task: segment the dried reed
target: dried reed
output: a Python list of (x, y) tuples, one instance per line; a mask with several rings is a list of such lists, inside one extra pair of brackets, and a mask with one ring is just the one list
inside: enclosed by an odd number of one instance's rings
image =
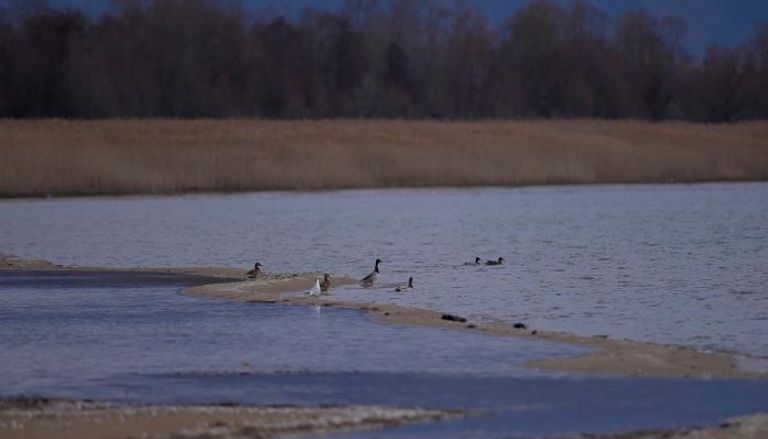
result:
[(7, 197), (191, 192), (198, 191), (297, 190), (384, 187), (460, 186), (627, 182), (670, 182), (768, 180), (768, 121), (723, 125), (590, 120), (546, 121), (496, 121), (470, 122), (335, 120), (315, 121), (207, 120), (115, 120), (89, 121), (39, 120), (0, 120), (0, 195)]

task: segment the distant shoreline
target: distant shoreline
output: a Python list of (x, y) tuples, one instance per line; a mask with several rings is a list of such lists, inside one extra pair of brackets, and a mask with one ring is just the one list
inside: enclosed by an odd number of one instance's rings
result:
[(156, 192), (148, 193), (144, 192), (128, 193), (80, 193), (24, 195), (19, 196), (0, 194), (0, 201), (26, 201), (67, 200), (81, 199), (98, 200), (141, 198), (201, 197), (253, 195), (328, 194), (359, 191), (475, 191), (499, 189), (518, 189), (570, 187), (574, 188), (583, 187), (660, 186), (687, 186), (739, 184), (763, 184), (768, 183), (768, 178), (760, 180), (710, 180), (695, 181), (645, 182), (613, 182), (530, 184), (504, 185), (454, 186), (449, 185), (435, 186), (360, 187), (317, 189), (252, 189), (221, 191), (211, 191), (207, 190), (175, 192)]
[(0, 120), (0, 198), (27, 198), (81, 196), (160, 195), (265, 191), (312, 191), (387, 188), (459, 188), (575, 184), (685, 183), (768, 181), (768, 121), (713, 125), (676, 122), (653, 123), (640, 121), (556, 120), (454, 122), (382, 120), (272, 121), (244, 119), (226, 120)]

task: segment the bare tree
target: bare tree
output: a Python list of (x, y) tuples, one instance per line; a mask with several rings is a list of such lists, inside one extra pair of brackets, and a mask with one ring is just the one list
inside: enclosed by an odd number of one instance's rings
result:
[(679, 61), (682, 55), (679, 44), (685, 29), (680, 20), (668, 18), (660, 22), (646, 11), (631, 11), (619, 18), (615, 33), (615, 44), (623, 62), (629, 82), (634, 90), (641, 105), (642, 114), (654, 120), (660, 120), (666, 117), (675, 94), (679, 70)]
[(44, 0), (14, 1), (0, 13), (0, 117), (231, 117), (248, 116), (278, 118), (332, 117), (481, 118), (559, 117), (643, 117), (655, 120), (674, 118), (719, 122), (768, 117), (768, 23), (757, 27), (750, 40), (734, 48), (712, 47), (701, 59), (693, 59), (684, 51), (685, 21), (673, 17), (657, 18), (643, 10), (625, 13), (612, 26), (605, 13), (586, 1), (531, 0), (497, 28), (483, 13), (460, 0), (345, 0), (338, 12), (306, 9), (298, 19), (281, 16), (247, 17), (237, 0), (114, 0), (107, 14), (94, 18), (79, 11), (52, 9)]

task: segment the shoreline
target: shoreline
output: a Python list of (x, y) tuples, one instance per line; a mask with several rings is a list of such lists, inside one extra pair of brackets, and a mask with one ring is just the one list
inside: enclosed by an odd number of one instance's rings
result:
[(42, 398), (17, 398), (8, 400), (0, 399), (0, 436), (6, 439), (46, 438), (97, 439), (120, 439), (129, 437), (176, 438), (196, 439), (234, 437), (255, 437), (264, 439), (303, 434), (320, 435), (396, 427), (414, 423), (445, 421), (469, 415), (463, 410), (430, 410), (418, 408), (399, 408), (375, 406), (301, 407), (257, 407), (218, 405), (186, 406), (124, 406), (85, 401), (53, 400)]
[[(62, 400), (42, 398), (0, 398), (0, 436), (9, 439), (26, 439), (32, 437), (43, 439), (120, 439), (136, 437), (203, 439), (233, 437), (251, 437), (265, 439), (303, 435), (328, 435), (399, 427), (410, 424), (449, 421), (473, 414), (462, 410), (432, 410), (417, 408), (397, 408), (378, 406), (299, 407), (259, 407), (220, 405), (180, 406), (127, 406), (87, 401)], [(768, 435), (768, 414), (760, 413), (729, 418), (717, 425), (686, 427), (671, 429), (634, 431), (611, 434), (592, 434), (570, 435), (562, 439), (654, 439), (658, 438), (679, 439), (761, 439)]]
[(48, 194), (19, 195), (0, 193), (0, 201), (33, 201), (86, 199), (91, 200), (116, 200), (136, 198), (204, 197), (209, 196), (233, 196), (253, 194), (262, 195), (317, 194), (358, 191), (400, 190), (407, 191), (419, 190), (430, 191), (440, 191), (510, 189), (571, 187), (581, 187), (604, 186), (610, 187), (633, 186), (661, 186), (674, 185), (687, 186), (741, 184), (761, 184), (768, 183), (768, 176), (758, 179), (729, 179), (673, 180), (626, 181), (618, 180), (587, 182), (545, 182), (502, 184), (425, 185), (359, 186), (324, 188), (302, 188), (254, 189), (250, 188), (225, 190), (194, 190), (147, 192), (110, 192), (98, 193), (80, 192)]
[(160, 268), (152, 267), (118, 268), (75, 266), (67, 266), (53, 263), (47, 260), (33, 259), (22, 259), (0, 253), (0, 270), (36, 271), (53, 273), (58, 272), (62, 273), (71, 272), (118, 273), (158, 275), (166, 274), (218, 279), (225, 281), (231, 281), (240, 280), (245, 277), (246, 270), (223, 267), (164, 267)]
[[(768, 379), (768, 370), (752, 371), (741, 368), (738, 358), (765, 360), (760, 358), (725, 352), (703, 352), (690, 347), (611, 338), (600, 336), (585, 336), (564, 332), (541, 330), (536, 328), (518, 327), (516, 323), (495, 321), (479, 322), (437, 311), (366, 302), (335, 300), (332, 294), (315, 299), (301, 293), (308, 290), (320, 273), (266, 274), (262, 279), (246, 280), (246, 270), (216, 267), (148, 268), (114, 269), (102, 268), (66, 267), (46, 261), (17, 259), (0, 254), (0, 269), (61, 272), (136, 273), (157, 274), (170, 273), (197, 277), (204, 284), (182, 288), (182, 293), (190, 296), (253, 303), (275, 303), (306, 306), (317, 305), (362, 311), (385, 323), (438, 327), (456, 330), (476, 331), (495, 336), (513, 337), (577, 345), (595, 349), (590, 353), (579, 356), (529, 361), (524, 367), (545, 371), (644, 377), (746, 379)], [(334, 276), (333, 287), (357, 284), (358, 280), (342, 276)], [(204, 283), (215, 278), (217, 283)]]
[(768, 436), (768, 414), (759, 414), (729, 418), (718, 425), (658, 430), (648, 430), (624, 433), (610, 434), (587, 434), (575, 436), (570, 436), (566, 439), (695, 439), (763, 439)]

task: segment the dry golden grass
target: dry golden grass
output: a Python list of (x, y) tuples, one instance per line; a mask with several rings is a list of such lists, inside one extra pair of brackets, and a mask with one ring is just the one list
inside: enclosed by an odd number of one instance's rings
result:
[(90, 121), (36, 120), (0, 120), (0, 195), (21, 196), (159, 193), (293, 189), (312, 190), (346, 188), (546, 184), (570, 183), (768, 180), (768, 122), (715, 125), (586, 120), (552, 121), (424, 122), (397, 121), (118, 120)]

